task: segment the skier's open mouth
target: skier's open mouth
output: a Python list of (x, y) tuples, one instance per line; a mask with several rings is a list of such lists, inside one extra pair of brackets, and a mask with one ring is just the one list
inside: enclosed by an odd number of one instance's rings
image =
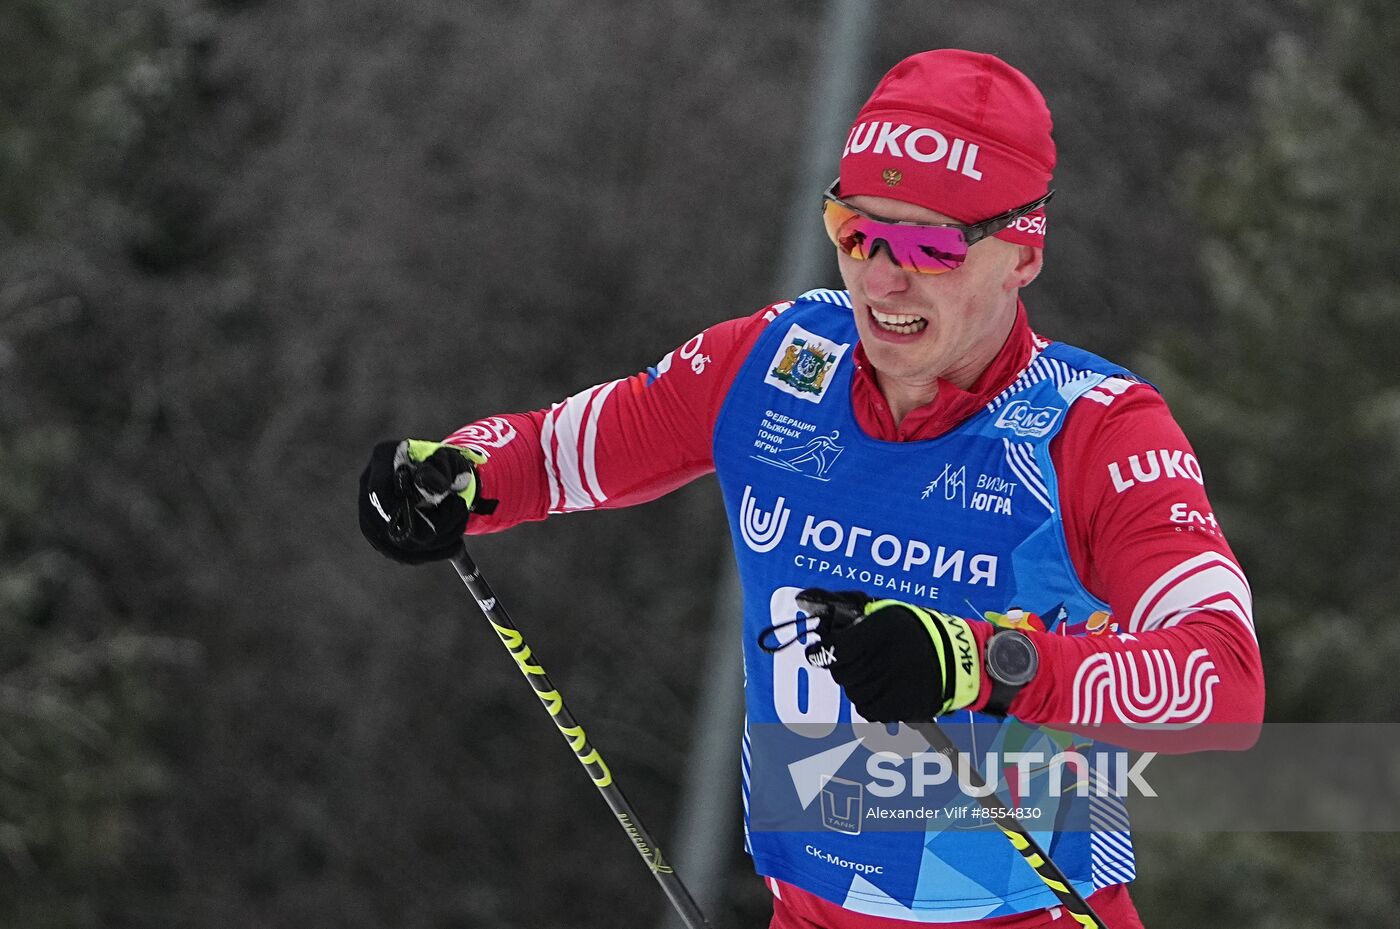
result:
[(893, 314), (881, 312), (873, 307), (869, 307), (870, 317), (878, 328), (887, 332), (903, 335), (912, 335), (923, 331), (928, 325), (927, 320), (920, 316), (909, 314)]

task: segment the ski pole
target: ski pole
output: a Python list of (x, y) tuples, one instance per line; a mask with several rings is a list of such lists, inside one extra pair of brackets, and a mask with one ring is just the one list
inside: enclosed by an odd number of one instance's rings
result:
[(966, 760), (946, 733), (936, 722), (905, 723), (921, 735), (935, 751), (950, 759), (956, 769), (967, 768), (958, 774), (960, 783), (970, 784), (981, 795), (977, 799), (989, 816), (1040, 878), (1055, 895), (1074, 920), (1086, 929), (1108, 929), (1083, 897), (1019, 821), (1002, 807), (994, 791), (985, 791), (986, 783), (975, 765)]
[(687, 929), (708, 929), (709, 925), (690, 893), (672, 867), (664, 861), (662, 853), (615, 782), (609, 768), (597, 750), (589, 742), (582, 728), (566, 708), (562, 697), (549, 678), (463, 545), (451, 559), (451, 563), (551, 717), (669, 899)]

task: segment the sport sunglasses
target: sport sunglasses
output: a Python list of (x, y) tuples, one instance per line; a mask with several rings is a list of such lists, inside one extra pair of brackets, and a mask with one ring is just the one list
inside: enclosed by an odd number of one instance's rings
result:
[(926, 274), (939, 274), (954, 270), (963, 263), (971, 246), (982, 239), (1004, 230), (1021, 217), (1043, 206), (1055, 194), (1053, 189), (1037, 200), (976, 224), (902, 222), (881, 218), (858, 209), (842, 200), (837, 194), (838, 181), (834, 181), (823, 195), (823, 219), (828, 236), (841, 252), (857, 260), (865, 260), (871, 257), (883, 242), (892, 261), (900, 268)]

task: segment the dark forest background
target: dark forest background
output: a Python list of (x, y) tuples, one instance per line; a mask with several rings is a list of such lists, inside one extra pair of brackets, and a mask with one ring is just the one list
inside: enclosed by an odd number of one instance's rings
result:
[[(800, 2), (484, 0), (0, 0), (0, 925), (18, 927), (581, 927), (654, 924), (663, 898), (449, 569), (402, 570), (370, 552), (355, 528), (354, 485), (371, 443), (390, 436), (438, 436), (484, 413), (532, 408), (647, 365), (709, 323), (774, 302), (774, 264), (801, 147), (807, 86), (844, 48), (820, 41), (821, 4)], [(1400, 525), (1400, 248), (1400, 6), (1382, 0), (978, 3), (882, 1), (867, 83), (908, 52), (949, 45), (999, 53), (1040, 83), (1055, 115), (1060, 158), (1046, 271), (1026, 295), (1037, 329), (1132, 364), (1159, 383), (1196, 444), (1219, 516), (1253, 580), (1274, 721), (1394, 720), (1400, 703), (1397, 542)], [(716, 580), (729, 554), (717, 492), (709, 478), (645, 508), (556, 519), (479, 542), (474, 550), (662, 844), (672, 837)], [(1136, 897), (1150, 927), (1391, 925), (1398, 905), (1394, 835), (1143, 835)], [(767, 896), (742, 856), (737, 835), (717, 927), (766, 925)]]

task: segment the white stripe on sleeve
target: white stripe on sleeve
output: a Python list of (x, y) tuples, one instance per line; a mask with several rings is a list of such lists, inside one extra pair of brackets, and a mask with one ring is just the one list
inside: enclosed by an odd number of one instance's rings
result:
[(1191, 613), (1207, 609), (1228, 613), (1239, 618), (1253, 636), (1252, 594), (1247, 581), (1239, 567), (1219, 552), (1205, 552), (1171, 568), (1149, 586), (1137, 603), (1128, 622), (1128, 632), (1148, 631), (1173, 625)]
[(550, 513), (560, 513), (595, 508), (607, 500), (597, 474), (596, 455), (598, 423), (604, 403), (623, 380), (619, 379), (582, 391), (551, 407), (541, 431), (541, 443), (550, 476)]

